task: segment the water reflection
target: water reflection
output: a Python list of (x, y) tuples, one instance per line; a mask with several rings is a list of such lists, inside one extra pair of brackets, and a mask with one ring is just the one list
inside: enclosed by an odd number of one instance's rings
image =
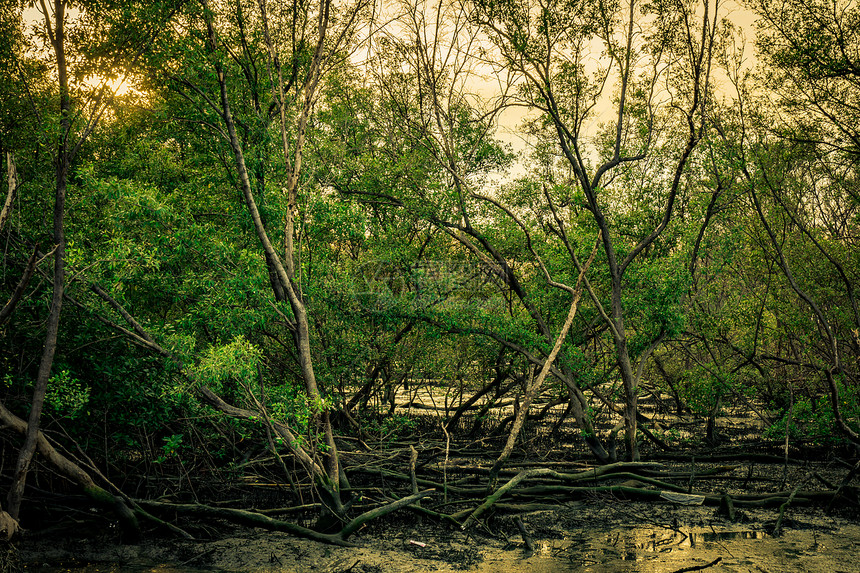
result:
[(769, 535), (762, 531), (750, 530), (723, 531), (661, 527), (620, 530), (595, 535), (579, 534), (562, 539), (546, 541), (539, 545), (538, 555), (547, 560), (566, 560), (571, 568), (584, 571), (645, 571), (657, 573), (677, 570), (679, 561), (698, 559), (724, 549), (727, 543), (735, 544), (767, 539)]
[(768, 534), (762, 531), (748, 531), (717, 531), (698, 533), (691, 533), (690, 537), (693, 543), (698, 542), (712, 542), (725, 540), (746, 539), (764, 539), (770, 537)]

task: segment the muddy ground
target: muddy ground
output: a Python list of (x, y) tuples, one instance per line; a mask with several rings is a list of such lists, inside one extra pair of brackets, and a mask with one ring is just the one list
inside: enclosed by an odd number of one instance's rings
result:
[[(351, 538), (356, 548), (335, 547), (281, 533), (245, 528), (216, 520), (189, 522), (175, 516), (161, 516), (188, 529), (204, 541), (190, 542), (150, 529), (141, 544), (123, 544), (110, 516), (81, 505), (70, 511), (68, 498), (57, 502), (60, 517), (43, 527), (31, 523), (19, 547), (24, 570), (43, 573), (72, 572), (190, 573), (196, 571), (262, 572), (393, 573), (433, 571), (523, 572), (534, 573), (561, 571), (674, 573), (694, 570), (752, 572), (860, 572), (860, 512), (855, 477), (852, 498), (827, 510), (826, 505), (789, 507), (779, 536), (772, 535), (780, 509), (742, 507), (733, 523), (714, 506), (680, 506), (668, 501), (631, 501), (606, 493), (593, 493), (574, 499), (549, 496), (545, 499), (506, 499), (502, 501), (542, 504), (540, 509), (512, 515), (501, 507), (467, 531), (407, 509), (371, 522)], [(653, 448), (644, 450), (643, 458), (661, 462), (668, 472), (694, 472), (697, 481), (680, 480), (674, 484), (700, 492), (737, 494), (816, 489), (831, 490), (843, 481), (856, 458), (854, 452), (784, 450), (761, 442), (761, 428), (748, 412), (721, 419), (727, 447), (664, 454)], [(423, 439), (418, 443), (420, 476), (431, 481), (481, 486), (504, 436), (463, 444), (446, 445)], [(525, 428), (523, 445), (509, 462), (508, 478), (522, 468), (546, 466), (562, 471), (580, 471), (591, 464), (576, 431), (564, 425), (548, 436)], [(209, 503), (231, 500), (235, 507), (254, 508), (286, 506), (277, 466), (249, 465), (243, 478), (219, 483), (206, 490), (202, 482), (197, 484), (193, 496)], [(385, 467), (408, 472), (409, 447), (392, 440), (362, 449), (355, 440), (344, 443), (341, 454), (349, 468)], [(410, 494), (407, 483), (359, 471), (349, 479), (373, 503)], [(445, 504), (440, 489), (422, 505), (444, 513), (477, 506), (485, 493), (462, 495)], [(535, 543), (534, 551), (527, 551), (515, 520), (518, 514)], [(303, 516), (288, 514), (282, 518), (310, 527), (313, 513)], [(729, 464), (735, 469), (719, 476), (703, 477), (708, 469)], [(684, 427), (677, 421), (654, 415), (669, 427)], [(721, 460), (703, 461), (720, 453)], [(438, 416), (427, 417), (432, 427)]]
[(278, 533), (237, 528), (223, 523), (209, 523), (216, 537), (206, 542), (185, 542), (164, 538), (149, 539), (138, 545), (121, 545), (110, 530), (80, 538), (67, 532), (32, 532), (20, 549), (26, 571), (52, 573), (60, 571), (93, 572), (137, 572), (182, 573), (195, 571), (368, 573), (377, 572), (461, 571), (538, 573), (554, 571), (631, 572), (674, 572), (698, 566), (710, 571), (769, 572), (795, 571), (824, 572), (860, 572), (860, 521), (849, 507), (827, 513), (821, 508), (790, 508), (781, 537), (770, 536), (778, 512), (774, 509), (744, 509), (738, 522), (728, 522), (715, 507), (688, 507), (665, 503), (632, 502), (601, 495), (589, 499), (559, 504), (557, 509), (537, 511), (521, 515), (527, 531), (535, 539), (535, 552), (527, 552), (512, 515), (496, 514), (474, 531), (463, 532), (451, 525), (439, 524), (408, 512), (373, 523), (353, 537), (357, 548), (334, 547)]

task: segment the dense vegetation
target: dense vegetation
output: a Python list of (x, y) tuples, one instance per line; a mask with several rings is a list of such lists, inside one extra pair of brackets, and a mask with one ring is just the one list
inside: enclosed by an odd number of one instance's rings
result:
[[(291, 504), (320, 500), (319, 532), (354, 516), (350, 467), (338, 452), (349, 444), (379, 452), (429, 436), (448, 442), (494, 436), (490, 490), (528, 426), (536, 436), (576, 428), (570, 449), (603, 464), (644, 459), (653, 451), (726, 445), (720, 422), (728, 413), (752, 412), (762, 426), (761, 444), (856, 453), (860, 440), (860, 111), (860, 5), (850, 0), (756, 0), (733, 14), (716, 2), (586, 0), (422, 2), (221, 0), (122, 2), (0, 0), (0, 151), (6, 184), (0, 229), (4, 253), (0, 278), (0, 417), (3, 421), (3, 526), (11, 535), (27, 513), (28, 473), (40, 463), (44, 488), (63, 489), (62, 475), (133, 525), (141, 517), (156, 519), (132, 499), (165, 494), (198, 501), (241, 479), (257, 459), (291, 489)], [(740, 23), (755, 14), (755, 40)]]

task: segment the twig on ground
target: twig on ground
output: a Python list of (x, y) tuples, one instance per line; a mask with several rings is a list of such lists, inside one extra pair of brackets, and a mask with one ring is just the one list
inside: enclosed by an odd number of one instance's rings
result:
[(527, 531), (523, 522), (520, 516), (515, 517), (515, 522), (519, 530), (521, 535), (527, 552), (530, 553), (534, 552), (535, 548), (533, 540), (531, 536)]
[(718, 557), (710, 563), (704, 565), (698, 566), (693, 566), (679, 569), (671, 573), (685, 573), (702, 570), (716, 565), (722, 561), (722, 557)]

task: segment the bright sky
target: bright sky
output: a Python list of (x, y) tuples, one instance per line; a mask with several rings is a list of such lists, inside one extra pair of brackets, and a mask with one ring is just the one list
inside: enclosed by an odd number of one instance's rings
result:
[[(752, 67), (755, 62), (755, 58), (753, 42), (755, 37), (755, 15), (742, 4), (742, 0), (724, 0), (719, 4), (720, 15), (739, 28), (742, 36), (739, 41), (743, 40), (747, 43), (743, 48), (748, 67)], [(500, 116), (497, 138), (512, 147), (515, 152), (523, 153), (533, 144), (520, 128), (523, 122), (528, 117), (529, 111), (522, 107), (512, 107), (504, 111)], [(614, 121), (617, 110), (608, 97), (596, 109), (596, 118), (592, 125), (595, 130), (598, 124)], [(724, 74), (718, 70), (713, 73), (713, 80), (717, 83), (718, 93), (723, 92), (730, 100), (737, 94)], [(510, 177), (516, 177), (524, 174), (526, 170), (524, 163), (525, 158), (521, 158)], [(486, 91), (494, 90), (494, 84), (488, 81)], [(611, 93), (611, 89), (606, 92)]]
[[(500, 114), (497, 136), (502, 142), (509, 144), (514, 151), (523, 152), (529, 147), (529, 143), (519, 128), (527, 117), (528, 111), (522, 107), (512, 107), (505, 110)], [(755, 16), (741, 4), (742, 0), (722, 0), (720, 7), (721, 14), (739, 27), (748, 43), (755, 37)], [(492, 78), (481, 79), (471, 78), (468, 85), (469, 90), (478, 95), (491, 98), (499, 93), (499, 81)], [(29, 24), (44, 24), (44, 19), (39, 2), (24, 9), (24, 20)], [(608, 100), (598, 108), (598, 122), (605, 122), (614, 120), (615, 109)], [(110, 86), (119, 95), (125, 94), (128, 89), (120, 79)], [(753, 48), (749, 46), (745, 50), (751, 66), (754, 62)], [(78, 13), (78, 9), (68, 8), (67, 16), (74, 18)], [(88, 82), (95, 87), (101, 82), (101, 78), (95, 77)], [(525, 171), (521, 165), (516, 170), (515, 176)], [(386, 7), (383, 1), (381, 5), (389, 12), (392, 8), (391, 3)], [(717, 74), (717, 81), (725, 87), (726, 81), (720, 81)], [(50, 11), (54, 3), (47, 2)]]
[[(26, 7), (23, 12), (23, 19), (28, 28), (37, 25), (44, 29), (45, 23), (45, 18), (40, 5), (37, 1), (31, 6)], [(123, 79), (117, 79), (108, 82), (108, 87), (116, 95), (125, 95), (129, 92), (130, 88)], [(86, 83), (93, 88), (98, 88), (105, 81), (100, 76), (92, 75), (87, 79)], [(75, 18), (81, 14), (77, 8), (66, 6), (66, 20), (68, 21)], [(53, 2), (46, 2), (52, 21), (54, 21)]]

